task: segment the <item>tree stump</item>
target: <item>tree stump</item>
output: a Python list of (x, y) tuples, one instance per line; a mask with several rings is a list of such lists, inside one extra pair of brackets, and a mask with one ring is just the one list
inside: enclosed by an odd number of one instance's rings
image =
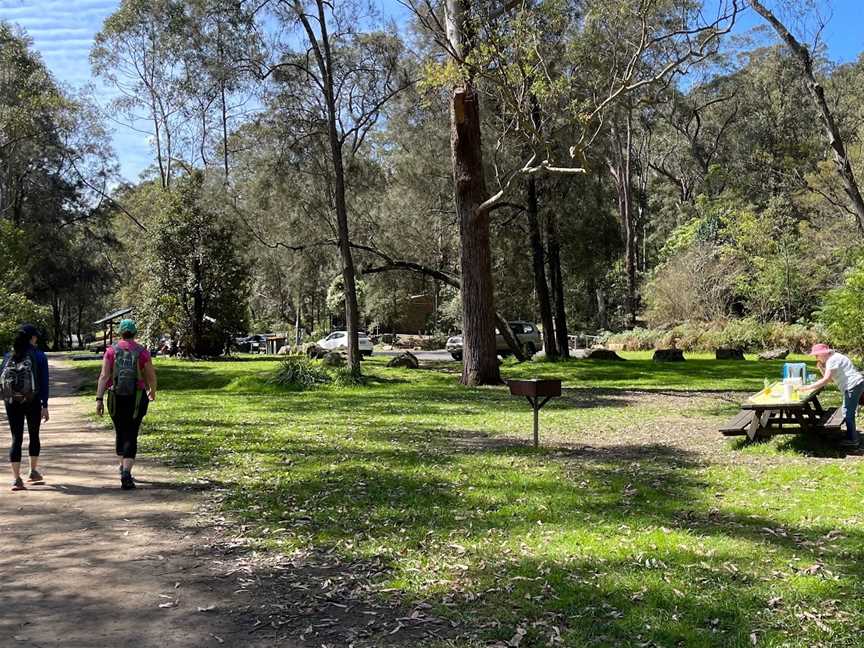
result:
[(717, 348), (715, 355), (716, 360), (745, 360), (743, 349), (737, 348)]
[(419, 369), (419, 359), (413, 354), (407, 351), (391, 359), (387, 364), (388, 367), (395, 368)]
[(653, 360), (659, 362), (682, 362), (685, 360), (682, 349), (658, 349), (654, 351)]
[(758, 359), (766, 361), (775, 360), (783, 360), (789, 355), (790, 351), (787, 349), (778, 349), (780, 348), (766, 351), (758, 355)]

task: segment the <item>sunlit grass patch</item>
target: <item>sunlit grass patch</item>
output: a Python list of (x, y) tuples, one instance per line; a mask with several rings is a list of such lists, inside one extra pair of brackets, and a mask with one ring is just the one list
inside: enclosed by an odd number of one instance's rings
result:
[(456, 364), (416, 371), (387, 369), (380, 357), (364, 362), (365, 385), (341, 388), (326, 386), (303, 392), (279, 390), (266, 382), (276, 366), (271, 360), (202, 363), (156, 360), (163, 390), (145, 425), (142, 447), (212, 483), (221, 508), (246, 529), (252, 545), (266, 551), (327, 550), (347, 559), (377, 559), (387, 566), (373, 585), (379, 597), (425, 602), (482, 643), (518, 639), (522, 646), (800, 646), (856, 646), (862, 641), (862, 538), (864, 464), (797, 435), (754, 445), (721, 438), (715, 425), (736, 410), (736, 395), (758, 389), (767, 373), (779, 374), (781, 363), (725, 362), (699, 358), (659, 367), (641, 353), (623, 363), (505, 363), (504, 376), (560, 375), (566, 393), (542, 412), (541, 450), (530, 448), (531, 409), (503, 386), (471, 390), (457, 384)]

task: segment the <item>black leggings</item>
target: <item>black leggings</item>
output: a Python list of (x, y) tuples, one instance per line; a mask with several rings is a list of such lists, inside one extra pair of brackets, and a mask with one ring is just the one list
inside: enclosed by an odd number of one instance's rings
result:
[(9, 455), (11, 463), (21, 463), (25, 419), (27, 424), (29, 439), (28, 453), (32, 457), (39, 457), (41, 446), (39, 435), (41, 423), (41, 405), (38, 398), (29, 403), (6, 403), (6, 411), (12, 435), (12, 444)]
[[(134, 396), (114, 396), (114, 410), (111, 416), (116, 431), (116, 454), (126, 459), (135, 459), (137, 454), (137, 441), (141, 423), (147, 412), (149, 401), (146, 393), (140, 393)], [(135, 402), (140, 397), (139, 411), (135, 416)]]

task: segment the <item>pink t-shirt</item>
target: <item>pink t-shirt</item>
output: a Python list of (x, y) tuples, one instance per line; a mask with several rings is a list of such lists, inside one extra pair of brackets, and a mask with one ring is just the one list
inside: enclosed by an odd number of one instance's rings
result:
[[(147, 364), (151, 362), (151, 356), (149, 351), (144, 347), (132, 340), (120, 340), (117, 344), (123, 350), (131, 351), (137, 350), (139, 354), (138, 361), (143, 376), (143, 371)], [(113, 383), (113, 375), (114, 363), (116, 355), (113, 345), (106, 349), (104, 356), (107, 366), (109, 376), (106, 388), (110, 388)], [(145, 389), (146, 384), (142, 377), (138, 382), (137, 389)]]

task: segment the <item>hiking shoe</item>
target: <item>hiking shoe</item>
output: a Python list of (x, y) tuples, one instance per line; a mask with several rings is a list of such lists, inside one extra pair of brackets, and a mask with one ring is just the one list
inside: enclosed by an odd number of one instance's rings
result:
[(11, 489), (13, 491), (17, 491), (26, 490), (23, 480), (19, 477), (14, 481), (12, 486)]
[(136, 485), (131, 473), (123, 472), (121, 476), (121, 489), (126, 490), (131, 490), (136, 488)]
[(43, 484), (44, 480), (43, 476), (36, 470), (31, 470), (28, 477), (28, 482), (32, 484)]

